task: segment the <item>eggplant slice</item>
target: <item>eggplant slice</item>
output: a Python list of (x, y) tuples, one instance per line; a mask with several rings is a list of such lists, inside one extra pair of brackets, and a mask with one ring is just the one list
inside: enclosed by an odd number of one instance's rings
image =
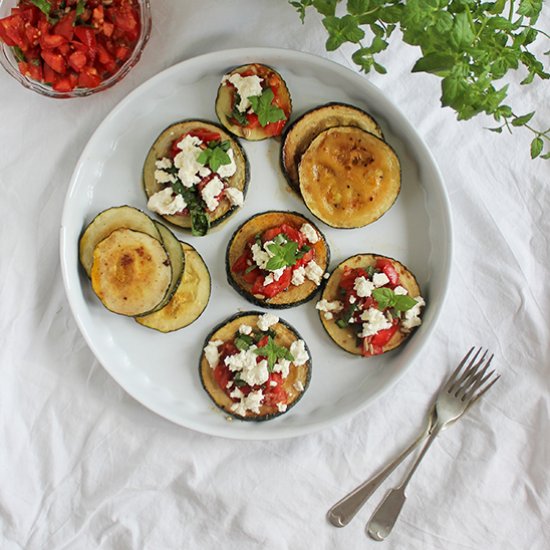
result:
[[(230, 121), (234, 103), (234, 89), (222, 83), (219, 87), (216, 99), (215, 108), (217, 116), (221, 124), (230, 132), (236, 136), (251, 141), (258, 141), (273, 137), (261, 126), (254, 128), (248, 128), (235, 124)], [(267, 80), (274, 77), (276, 82), (277, 94), (279, 101), (278, 106), (285, 112), (287, 124), (292, 110), (292, 102), (290, 93), (285, 81), (279, 73), (271, 67), (257, 63), (253, 63), (234, 68), (228, 73), (229, 75), (237, 73), (241, 74), (244, 72), (257, 75)]]
[(400, 191), (401, 175), (399, 159), (391, 147), (379, 138), (358, 128), (348, 127), (337, 127), (323, 131), (315, 138), (302, 156), (299, 167), (300, 190), (305, 203), (312, 214), (334, 228), (357, 228), (370, 224), (382, 216), (394, 203)]
[(381, 128), (371, 115), (357, 107), (343, 103), (332, 102), (325, 105), (316, 107), (306, 112), (288, 127), (283, 137), (280, 160), (283, 173), (292, 189), (300, 193), (298, 168), (301, 157), (315, 137), (324, 130), (335, 127), (344, 126), (358, 127), (384, 140)]
[[(155, 180), (156, 161), (168, 156), (174, 140), (186, 133), (199, 128), (204, 128), (210, 131), (220, 134), (222, 141), (229, 141), (234, 154), (235, 163), (237, 167), (235, 174), (227, 179), (228, 186), (240, 190), (246, 196), (249, 179), (249, 162), (243, 149), (236, 139), (227, 133), (224, 128), (210, 121), (197, 119), (193, 120), (184, 120), (171, 125), (161, 132), (153, 144), (146, 158), (143, 169), (143, 187), (148, 198), (166, 187)], [(215, 210), (207, 213), (211, 226), (215, 226), (225, 220), (239, 208), (237, 206), (233, 206), (227, 198), (223, 197)], [(180, 228), (191, 229), (191, 219), (189, 215), (164, 215), (163, 218), (170, 223)]]
[(243, 253), (247, 243), (257, 235), (270, 228), (286, 223), (298, 229), (304, 224), (308, 223), (314, 227), (320, 237), (318, 242), (310, 245), (315, 251), (314, 261), (326, 272), (330, 259), (330, 251), (325, 237), (313, 222), (300, 214), (295, 212), (269, 211), (251, 217), (240, 226), (234, 233), (229, 243), (226, 254), (226, 273), (229, 284), (242, 296), (250, 302), (261, 307), (280, 309), (290, 308), (304, 303), (312, 299), (320, 286), (307, 279), (299, 286), (290, 285), (287, 291), (283, 291), (271, 298), (262, 298), (261, 296), (252, 294), (252, 284), (245, 281), (242, 274), (232, 272), (232, 267), (236, 261)]
[(136, 317), (136, 321), (142, 325), (166, 333), (181, 329), (189, 325), (199, 318), (206, 308), (210, 298), (211, 288), (211, 278), (206, 264), (196, 249), (189, 244), (183, 242), (178, 244), (185, 255), (185, 271), (178, 287), (171, 299), (162, 309), (146, 316)]
[[(358, 254), (343, 261), (334, 269), (323, 290), (321, 298), (330, 302), (340, 300), (338, 287), (345, 266), (353, 269), (358, 268), (366, 268), (370, 266), (375, 266), (377, 259), (387, 259), (391, 260), (400, 278), (400, 285), (404, 287), (412, 298), (420, 296), (420, 288), (415, 277), (405, 266), (395, 259), (380, 255), (369, 253), (371, 254)], [(336, 323), (336, 318), (329, 320), (325, 319), (323, 313), (319, 312), (321, 322), (326, 332), (335, 343), (344, 350), (355, 355), (363, 355), (353, 327), (340, 328)], [(383, 348), (383, 354), (398, 347), (408, 338), (411, 333), (398, 330)]]
[[(310, 383), (312, 365), (311, 354), (304, 340), (305, 348), (309, 355), (309, 359), (305, 364), (298, 366), (291, 364), (289, 373), (283, 385), (288, 397), (287, 409), (283, 412), (279, 411), (276, 405), (261, 405), (259, 414), (247, 410), (244, 416), (237, 414), (230, 409), (234, 402), (219, 385), (214, 376), (214, 370), (206, 360), (204, 350), (201, 355), (199, 366), (200, 379), (203, 387), (217, 407), (230, 416), (247, 421), (262, 421), (269, 420), (287, 412), (299, 401)], [(203, 348), (211, 341), (220, 340), (226, 342), (234, 339), (241, 325), (249, 325), (253, 329), (257, 329), (258, 319), (263, 313), (254, 311), (239, 313), (226, 320), (212, 330), (205, 340)], [(269, 328), (275, 333), (274, 340), (277, 345), (288, 347), (295, 341), (302, 339), (296, 329), (280, 318), (278, 323)]]
[(125, 228), (121, 228), (114, 231), (94, 248), (91, 275), (92, 288), (105, 307), (113, 312), (128, 316), (140, 315), (152, 311), (161, 303), (169, 291), (172, 275), (170, 260), (164, 247), (160, 241), (144, 233)]

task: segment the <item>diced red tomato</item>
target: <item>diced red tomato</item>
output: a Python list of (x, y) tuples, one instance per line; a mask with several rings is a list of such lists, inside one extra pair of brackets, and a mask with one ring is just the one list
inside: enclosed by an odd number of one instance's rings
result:
[(263, 129), (266, 135), (270, 137), (278, 136), (282, 134), (283, 129), (287, 121), (285, 118), (281, 120), (276, 122), (268, 123)]
[[(264, 392), (264, 404), (268, 406), (274, 406), (278, 403), (286, 404), (288, 401), (288, 397), (287, 393), (284, 388), (282, 375), (279, 373), (271, 373), (266, 385)], [(269, 383), (273, 381), (277, 384), (273, 386)]]
[(268, 344), (269, 338), (266, 334), (266, 336), (263, 336), (259, 341), (257, 345), (258, 345), (258, 349), (259, 348), (263, 347)]
[(84, 88), (94, 88), (98, 86), (101, 82), (101, 78), (98, 73), (96, 69), (90, 66), (83, 68), (79, 74), (78, 81), (78, 86)]
[(260, 123), (257, 114), (253, 113), (250, 113), (246, 114), (247, 123), (246, 127), (250, 129), (254, 129), (260, 127)]
[(388, 276), (390, 286), (393, 287), (399, 285), (399, 276), (392, 261), (386, 258), (378, 258), (375, 266)]
[(187, 133), (192, 136), (194, 136), (200, 139), (207, 144), (212, 141), (217, 141), (221, 140), (221, 135), (206, 128), (197, 128)]
[(343, 273), (338, 286), (345, 290), (349, 290), (353, 289), (354, 285), (355, 279), (362, 276), (368, 279), (368, 275), (364, 269), (360, 268), (353, 269), (348, 267), (349, 266), (344, 266)]
[(398, 321), (395, 319), (391, 327), (387, 329), (381, 330), (379, 332), (372, 336), (371, 343), (376, 346), (382, 346), (386, 345), (397, 331), (399, 327)]
[(35, 80), (43, 80), (43, 73), (41, 64), (37, 64), (25, 62), (18, 63), (20, 72), (24, 75)]
[(68, 41), (70, 41), (73, 39), (74, 31), (75, 11), (71, 11), (66, 15), (55, 25), (54, 30), (54, 34), (62, 36)]
[(114, 29), (114, 24), (113, 24), (109, 22), (104, 22), (103, 24), (102, 31), (105, 36), (110, 37), (112, 36)]
[(249, 256), (248, 251), (245, 251), (234, 263), (231, 269), (233, 273), (241, 273), (245, 271), (249, 266), (248, 264)]
[(57, 80), (57, 76), (55, 72), (53, 70), (48, 64), (44, 63), (43, 66), (43, 81), (48, 84), (53, 85), (56, 80)]
[(0, 39), (9, 46), (18, 46), (22, 51), (26, 51), (29, 46), (25, 32), (25, 23), (23, 18), (20, 14), (16, 14), (0, 19)]
[(39, 39), (40, 45), (43, 49), (52, 49), (60, 47), (62, 45), (67, 43), (68, 39), (62, 35), (56, 34), (42, 34)]
[(264, 287), (265, 278), (262, 276), (257, 278), (253, 285), (251, 292), (254, 294), (259, 294), (269, 298), (274, 296), (287, 289), (290, 284), (292, 276), (292, 268), (287, 267), (278, 281), (274, 281)]
[(127, 59), (128, 59), (131, 53), (131, 51), (129, 47), (125, 46), (120, 46), (116, 49), (115, 53), (115, 57), (118, 61), (122, 61), (123, 62)]
[(51, 50), (42, 50), (41, 55), (47, 65), (53, 69), (56, 72), (60, 74), (65, 74), (66, 70), (66, 63), (64, 58), (61, 54), (52, 52)]
[(93, 28), (77, 26), (74, 31), (77, 39), (82, 43), (87, 46), (90, 60), (90, 64), (94, 62), (97, 52), (97, 43)]
[(54, 82), (52, 86), (54, 90), (61, 92), (69, 92), (73, 90), (76, 84), (76, 82), (73, 83), (72, 79), (68, 77), (59, 78)]
[(229, 368), (221, 361), (215, 368), (213, 373), (214, 377), (220, 388), (226, 391), (227, 384), (231, 378), (231, 374)]
[(315, 251), (312, 247), (310, 250), (305, 253), (303, 257), (298, 260), (294, 267), (295, 268), (306, 265), (311, 261), (314, 259)]
[(279, 226), (269, 229), (263, 232), (262, 237), (263, 243), (274, 239), (278, 235), (282, 233), (286, 234), (290, 239), (298, 243), (299, 247), (303, 246), (305, 243), (305, 238), (301, 232), (297, 229), (288, 224), (284, 223)]
[(87, 62), (87, 57), (83, 52), (79, 51), (75, 51), (69, 56), (68, 61), (69, 65), (77, 72), (81, 72), (85, 66)]

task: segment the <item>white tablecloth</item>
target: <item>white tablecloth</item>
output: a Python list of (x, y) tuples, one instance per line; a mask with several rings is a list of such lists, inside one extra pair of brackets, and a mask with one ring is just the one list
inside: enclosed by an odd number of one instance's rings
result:
[[(526, 130), (499, 136), (483, 130), (492, 121), (481, 118), (459, 124), (450, 110), (439, 107), (439, 81), (433, 76), (409, 73), (419, 51), (395, 41), (383, 57), (390, 74), (367, 76), (402, 109), (429, 145), (443, 173), (452, 207), (456, 243), (450, 292), (432, 340), (406, 375), (371, 406), (347, 422), (309, 436), (270, 442), (245, 442), (214, 438), (182, 428), (154, 415), (129, 397), (101, 367), (81, 337), (66, 300), (60, 272), (58, 238), (64, 196), (78, 156), (99, 122), (132, 89), (167, 66), (202, 53), (243, 46), (280, 46), (325, 55), (323, 29), (314, 15), (303, 26), (285, 0), (202, 0), (153, 0), (153, 34), (140, 62), (126, 79), (110, 90), (84, 100), (52, 101), (25, 90), (5, 73), (0, 73), (0, 369), (0, 548), (5, 549), (108, 549), (252, 548), (273, 549), (385, 547), (399, 549), (546, 549), (550, 547), (550, 291), (548, 282), (550, 275), (550, 162), (529, 160), (529, 135)], [(474, 343), (492, 348), (502, 379), (466, 417), (436, 441), (410, 486), (408, 502), (392, 535), (384, 544), (369, 540), (363, 527), (379, 497), (375, 497), (348, 527), (337, 530), (324, 519), (328, 507), (397, 453), (417, 431), (443, 373)], [(537, 109), (536, 126), (550, 122), (550, 95), (547, 83), (520, 88), (521, 72), (510, 88), (510, 101), (520, 113)], [(347, 48), (329, 55), (332, 59), (353, 68)], [(550, 21), (547, 13), (537, 25), (548, 30)], [(548, 49), (548, 43), (537, 46), (539, 53)]]

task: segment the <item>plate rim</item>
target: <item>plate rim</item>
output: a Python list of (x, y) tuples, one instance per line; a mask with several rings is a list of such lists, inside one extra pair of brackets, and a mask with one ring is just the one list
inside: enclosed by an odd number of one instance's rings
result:
[[(412, 125), (399, 107), (383, 95), (382, 90), (350, 68), (333, 60), (315, 54), (297, 51), (289, 48), (256, 47), (246, 47), (215, 51), (188, 58), (160, 71), (137, 86), (113, 107), (97, 126), (88, 139), (74, 167), (64, 199), (59, 238), (60, 262), (64, 289), (72, 314), (83, 337), (98, 362), (123, 390), (140, 404), (160, 417), (180, 426), (208, 435), (234, 440), (261, 441), (285, 439), (315, 433), (348, 420), (363, 410), (396, 384), (413, 365), (429, 340), (439, 321), (449, 290), (454, 250), (454, 236), (451, 206), (443, 176), (434, 156), (423, 138)], [(311, 63), (331, 66), (334, 71), (353, 76), (361, 86), (369, 88), (395, 111), (408, 133), (412, 134), (434, 172), (438, 184), (445, 228), (445, 255), (441, 269), (443, 282), (440, 299), (435, 307), (431, 324), (427, 327), (422, 339), (403, 368), (398, 371), (392, 379), (354, 407), (327, 419), (302, 425), (298, 424), (286, 426), (282, 429), (270, 433), (264, 429), (234, 433), (222, 424), (218, 427), (203, 426), (193, 421), (184, 422), (179, 416), (166, 411), (160, 411), (152, 403), (147, 403), (98, 357), (102, 355), (79, 313), (72, 287), (68, 258), (65, 252), (70, 243), (66, 228), (71, 200), (76, 186), (80, 169), (95, 137), (126, 105), (132, 102), (134, 97), (171, 73), (177, 74), (183, 66), (204, 62), (206, 65), (211, 57), (219, 61), (220, 56), (230, 58), (251, 57), (260, 59), (277, 55), (295, 61), (303, 60)]]

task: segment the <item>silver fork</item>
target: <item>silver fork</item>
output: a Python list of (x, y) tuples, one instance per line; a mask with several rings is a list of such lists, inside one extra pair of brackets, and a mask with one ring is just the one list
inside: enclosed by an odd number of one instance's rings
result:
[(405, 489), (428, 449), (441, 430), (447, 425), (461, 417), (471, 404), (484, 394), (501, 377), (492, 370), (488, 372), (493, 356), (487, 357), (488, 351), (484, 352), (480, 358), (481, 348), (475, 353), (466, 367), (462, 370), (474, 350), (471, 348), (439, 393), (435, 402), (436, 419), (425, 444), (401, 485), (389, 491), (368, 522), (366, 528), (367, 534), (372, 538), (380, 541), (385, 539), (391, 531), (406, 500)]

